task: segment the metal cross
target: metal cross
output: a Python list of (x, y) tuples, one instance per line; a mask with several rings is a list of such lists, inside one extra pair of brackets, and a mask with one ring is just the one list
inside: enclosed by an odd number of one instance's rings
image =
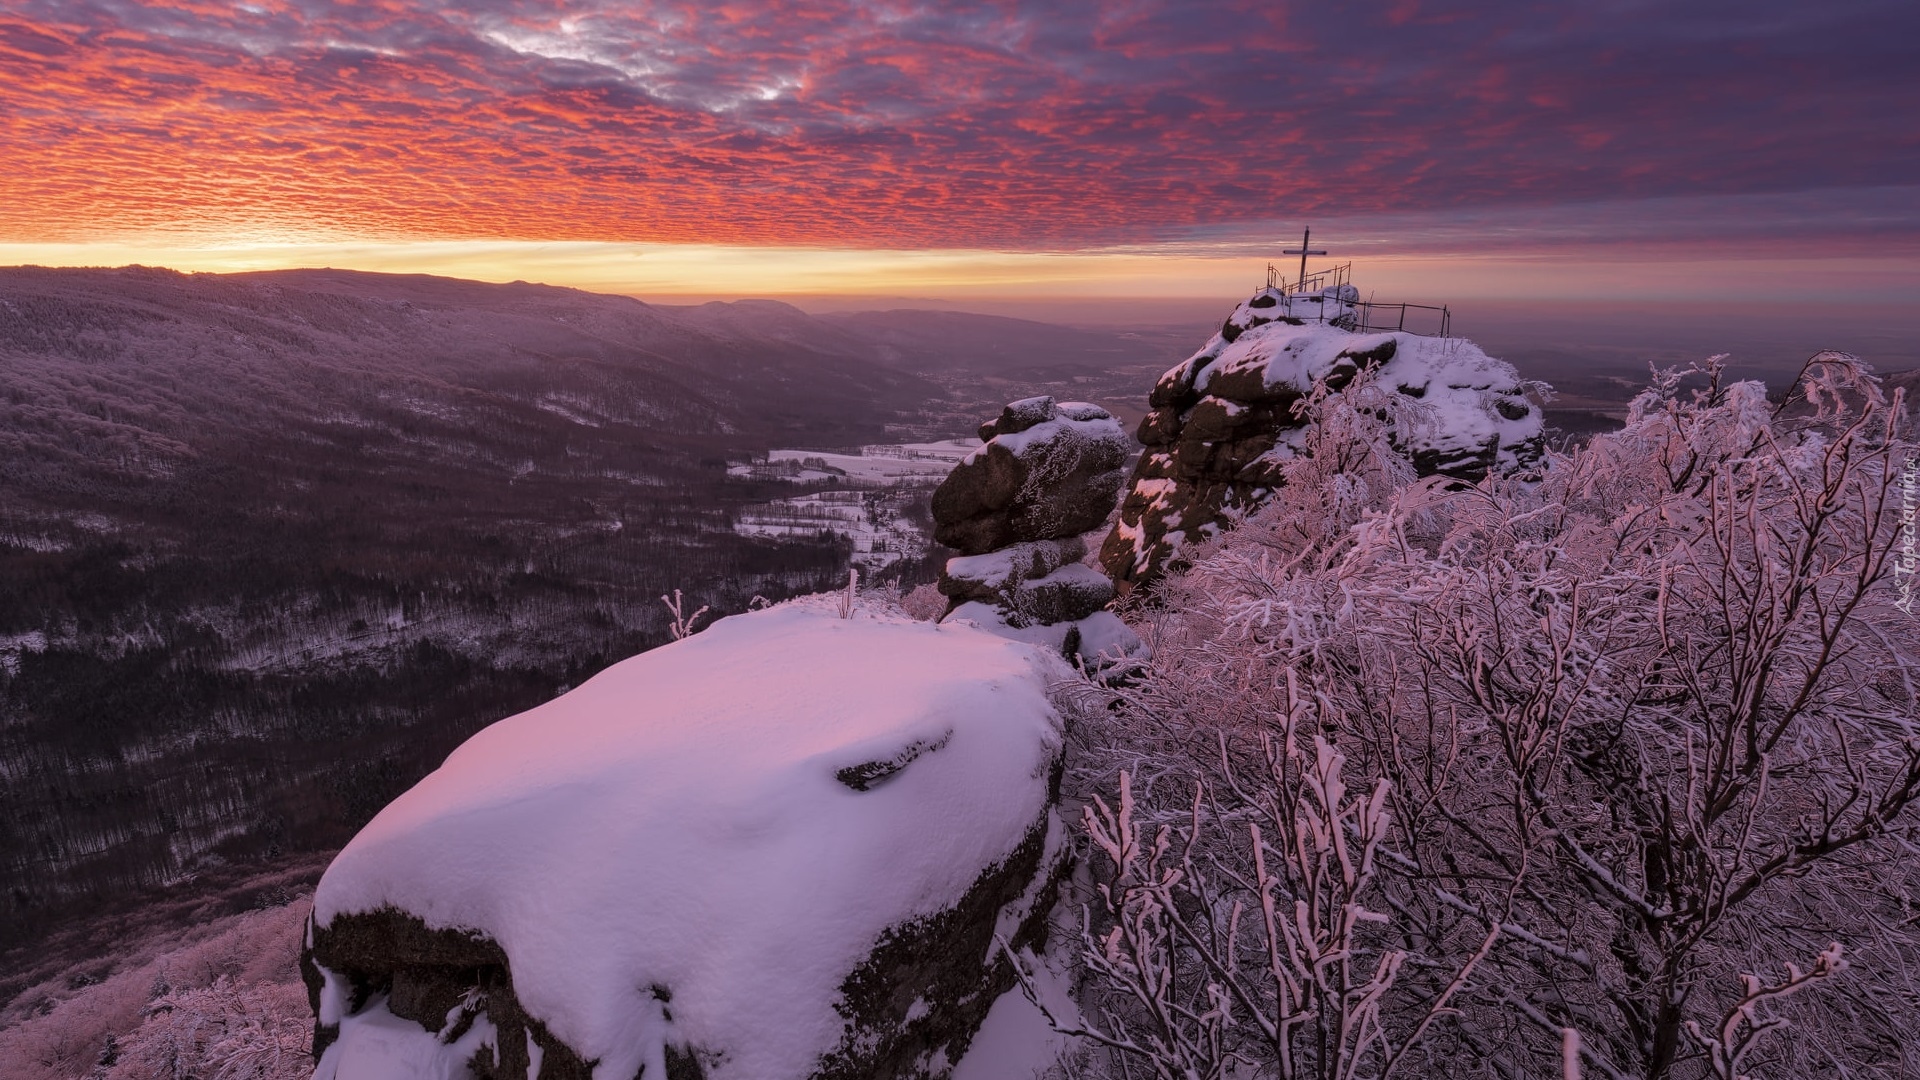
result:
[(1282, 255), (1301, 255), (1299, 278), (1295, 289), (1302, 287), (1306, 277), (1306, 261), (1308, 256), (1324, 256), (1329, 253), (1325, 250), (1316, 250), (1310, 249), (1310, 228), (1304, 230), (1302, 243), (1300, 249), (1284, 249)]

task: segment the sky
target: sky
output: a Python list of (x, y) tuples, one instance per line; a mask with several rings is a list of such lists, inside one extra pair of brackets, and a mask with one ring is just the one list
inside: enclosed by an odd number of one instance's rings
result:
[(990, 307), (1234, 299), (1247, 291), (1305, 227), (1370, 290), (1416, 301), (1477, 299), (1730, 301), (1772, 296), (1920, 309), (1920, 4), (1897, 2), (1284, 3), (1034, 2), (601, 3), (391, 0), (0, 0), (0, 264), (153, 265), (208, 271), (319, 265), (544, 282), (649, 296), (788, 296), (822, 305), (873, 298)]

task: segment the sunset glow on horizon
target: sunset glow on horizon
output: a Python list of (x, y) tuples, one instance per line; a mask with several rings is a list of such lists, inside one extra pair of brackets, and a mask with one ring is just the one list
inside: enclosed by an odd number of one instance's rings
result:
[(1920, 94), (1908, 52), (1920, 20), (1910, 5), (1869, 3), (1819, 10), (1779, 2), (1653, 13), (1639, 5), (1399, 4), (1371, 14), (1282, 5), (825, 3), (805, 5), (483, 3), (439, 8), (410, 1), (0, 0), (0, 194), (0, 262), (235, 270), (327, 265), (557, 284), (640, 295), (1206, 296), (1249, 279), (1307, 224), (1386, 287), (1443, 295), (1609, 295), (1656, 289), (1709, 298), (1815, 280), (1823, 295), (1897, 302), (1920, 295), (1920, 136), (1903, 120)]
[[(126, 245), (0, 245), (0, 265), (154, 265), (190, 272), (228, 273), (324, 267), (505, 282), (521, 280), (671, 303), (758, 297), (788, 300), (808, 309), (960, 305), (983, 311), (1004, 310), (1011, 300), (1026, 315), (1071, 321), (1083, 300), (1203, 301), (1214, 307), (1236, 300), (1260, 283), (1260, 257), (1141, 252), (1045, 254), (935, 249), (917, 251), (522, 242), (422, 241), (386, 244), (357, 242), (191, 248)], [(1360, 260), (1356, 272), (1367, 288), (1402, 298), (1435, 303), (1478, 299), (1715, 302), (1762, 299), (1789, 290), (1808, 302), (1902, 305), (1920, 293), (1920, 261), (1903, 257), (1854, 257), (1799, 260), (1603, 258), (1584, 260), (1539, 253), (1527, 255), (1381, 255)], [(1141, 309), (1140, 323), (1166, 322), (1158, 310)]]

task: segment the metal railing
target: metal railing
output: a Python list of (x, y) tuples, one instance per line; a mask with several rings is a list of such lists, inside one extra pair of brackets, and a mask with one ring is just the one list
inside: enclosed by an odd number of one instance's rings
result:
[(1275, 265), (1269, 263), (1267, 269), (1267, 289), (1276, 289), (1284, 294), (1300, 294), (1321, 292), (1327, 289), (1337, 288), (1350, 284), (1351, 263), (1343, 264), (1310, 274), (1290, 285)]
[[(1350, 284), (1351, 263), (1316, 272), (1290, 285), (1269, 263), (1266, 289), (1278, 292), (1289, 300), (1284, 305), (1290, 317), (1330, 324), (1355, 332), (1406, 332), (1422, 336), (1451, 337), (1450, 309), (1444, 305), (1380, 302), (1327, 295)], [(1301, 300), (1315, 305), (1311, 311)]]
[[(1422, 336), (1451, 337), (1449, 307), (1404, 303), (1384, 303), (1357, 300), (1347, 303), (1352, 310), (1351, 315), (1329, 321), (1355, 332), (1407, 332)], [(1430, 326), (1430, 330), (1408, 329), (1409, 311), (1414, 313), (1415, 323)]]

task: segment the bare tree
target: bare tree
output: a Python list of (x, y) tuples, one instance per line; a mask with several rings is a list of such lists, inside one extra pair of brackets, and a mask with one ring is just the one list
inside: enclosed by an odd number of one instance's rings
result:
[(1297, 700), (1275, 736), (1262, 738), (1260, 771), (1245, 784), (1224, 751), (1217, 776), (1231, 789), (1232, 799), (1218, 803), (1197, 783), (1185, 828), (1163, 823), (1149, 833), (1137, 814), (1128, 772), (1120, 772), (1117, 809), (1095, 795), (1082, 820), (1106, 871), (1095, 889), (1101, 934), (1095, 934), (1093, 906), (1084, 911), (1080, 958), (1096, 981), (1096, 990), (1072, 1013), (1051, 1004), (1015, 956), (1024, 989), (1058, 1029), (1140, 1062), (1161, 1080), (1218, 1080), (1243, 1066), (1292, 1080), (1388, 1077), (1404, 1064), (1502, 933), (1500, 918), (1486, 919), (1480, 943), (1434, 987), (1432, 978), (1400, 980), (1409, 956), (1385, 927), (1390, 917), (1367, 906), (1380, 898), (1376, 881), (1382, 845), (1392, 832), (1388, 780), (1351, 792), (1343, 775), (1346, 757), (1319, 735), (1303, 736), (1304, 709)]

